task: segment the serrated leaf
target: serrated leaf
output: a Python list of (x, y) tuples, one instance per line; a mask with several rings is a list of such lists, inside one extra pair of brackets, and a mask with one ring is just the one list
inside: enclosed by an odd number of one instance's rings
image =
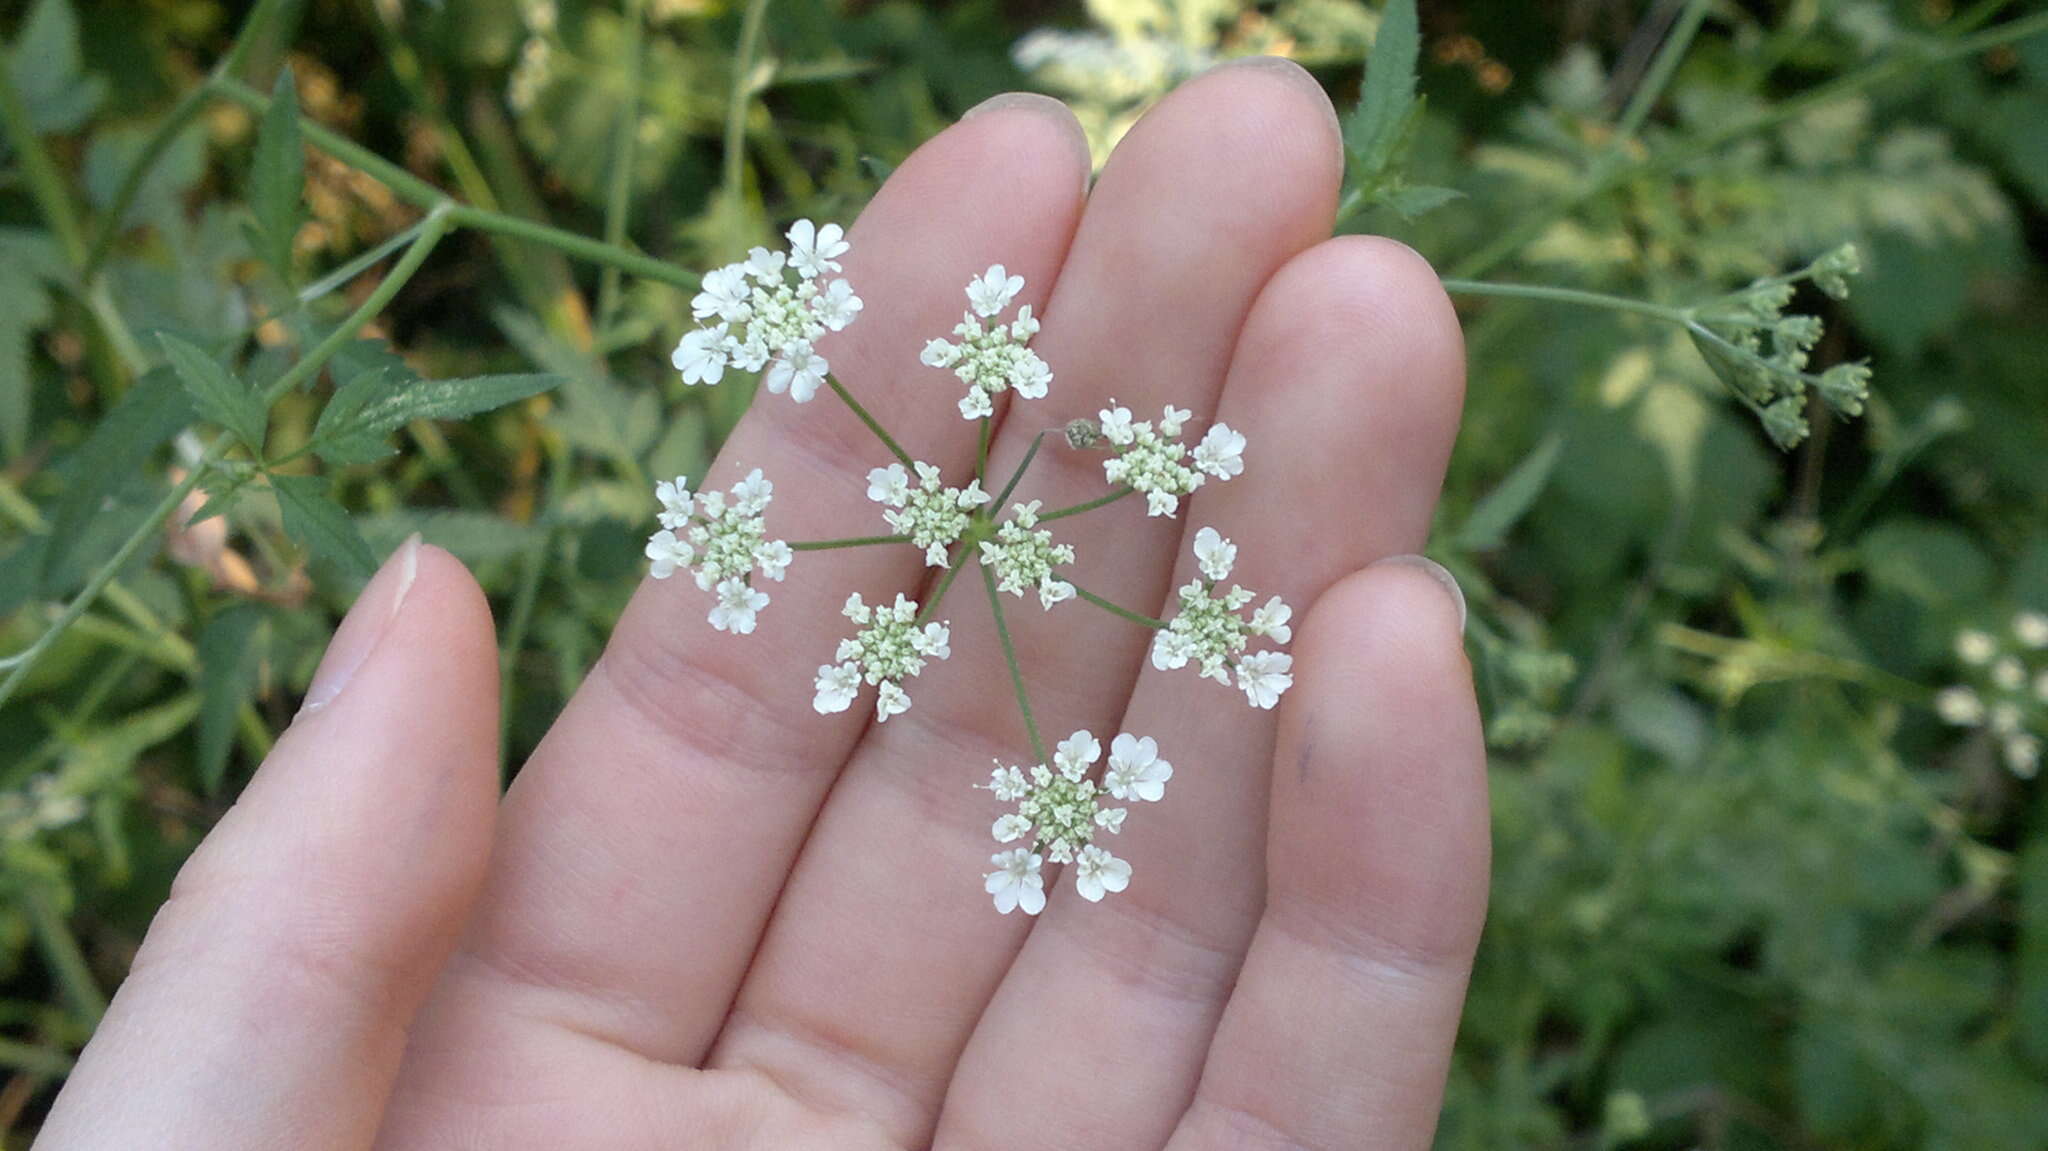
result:
[(83, 73), (77, 17), (67, 0), (38, 0), (20, 26), (10, 52), (11, 71), (34, 128), (41, 133), (69, 132), (83, 125), (101, 103), (107, 89), (103, 79)]
[(334, 563), (350, 576), (366, 579), (376, 570), (376, 559), (348, 514), (330, 495), (328, 482), (324, 477), (273, 475), (269, 478), (277, 494), (285, 531), (311, 554)]
[(252, 694), (256, 651), (254, 640), (266, 614), (259, 605), (246, 603), (229, 607), (208, 621), (195, 644), (200, 672), (201, 705), (198, 722), (198, 753), (196, 767), (201, 785), (208, 796), (218, 792), (228, 758), (237, 713)]
[(292, 243), (302, 218), (304, 186), (304, 159), (301, 141), (295, 83), (289, 66), (280, 72), (259, 131), (246, 194), (257, 225), (258, 251), (279, 277), (290, 283)]
[(1414, 0), (1388, 0), (1368, 58), (1360, 101), (1345, 123), (1345, 145), (1364, 176), (1383, 172), (1393, 159), (1415, 111), (1416, 69), (1420, 48), (1419, 23)]
[(1382, 202), (1406, 219), (1414, 219), (1448, 203), (1464, 197), (1464, 193), (1456, 189), (1427, 185), (1404, 185), (1392, 189), (1382, 198)]
[(261, 452), (267, 420), (263, 404), (251, 389), (202, 349), (168, 333), (160, 333), (158, 339), (174, 371), (202, 417), (225, 428), (253, 452)]
[(314, 449), (333, 463), (367, 463), (391, 453), (383, 437), (414, 420), (460, 419), (511, 404), (556, 387), (560, 377), (543, 374), (504, 375), (445, 380), (424, 380), (382, 369), (361, 374), (339, 388), (315, 424)]
[(1477, 503), (1456, 535), (1457, 545), (1465, 551), (1484, 551), (1499, 547), (1505, 540), (1507, 533), (1525, 516), (1545, 488), (1560, 457), (1563, 439), (1554, 433), (1545, 439), (1508, 473), (1497, 486)]

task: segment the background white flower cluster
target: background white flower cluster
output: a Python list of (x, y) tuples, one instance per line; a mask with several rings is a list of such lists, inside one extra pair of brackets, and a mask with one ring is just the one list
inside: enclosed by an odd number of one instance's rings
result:
[(2039, 771), (2043, 753), (2043, 731), (2048, 728), (2048, 614), (2024, 610), (2014, 616), (2004, 634), (1974, 628), (1958, 631), (1953, 646), (1968, 681), (1945, 688), (1936, 696), (1936, 709), (1943, 720), (1955, 726), (1986, 728), (1998, 744), (2006, 768), (2019, 778), (2033, 778)]

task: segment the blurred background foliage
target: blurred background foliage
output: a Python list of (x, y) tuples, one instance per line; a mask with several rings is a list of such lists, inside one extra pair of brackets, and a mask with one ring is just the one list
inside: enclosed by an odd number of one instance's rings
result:
[[(1371, 111), (1355, 119), (1350, 229), (1400, 235), (1452, 277), (1566, 288), (1648, 305), (1633, 309), (1465, 290), (1470, 400), (1432, 549), (1464, 582), (1494, 764), (1496, 888), (1438, 1138), (1441, 1148), (2039, 1148), (2048, 1145), (2048, 812), (2033, 777), (2048, 716), (2048, 655), (2025, 614), (2048, 605), (2048, 44), (2033, 6), (1996, 0), (1423, 0), (1419, 52), (1423, 110), (1375, 137)], [(501, 621), (508, 765), (522, 760), (591, 663), (640, 573), (649, 477), (698, 473), (749, 397), (742, 387), (685, 393), (664, 355), (686, 320), (685, 288), (611, 273), (505, 231), (460, 230), (330, 364), (335, 376), (552, 372), (561, 386), (465, 421), (411, 420), (392, 455), (344, 464), (309, 454), (328, 387), (285, 388), (267, 415), (271, 488), (216, 469), (181, 510), (228, 493), (227, 514), (145, 533), (92, 606), (22, 674), (0, 712), (0, 1145), (23, 1145), (185, 857), (289, 720), (331, 626), (362, 578), (349, 545), (276, 502), (302, 476), (378, 554), (415, 529), (473, 565)], [(848, 218), (909, 149), (986, 95), (1031, 86), (1072, 101), (1101, 156), (1150, 101), (1216, 59), (1261, 51), (1296, 57), (1351, 109), (1383, 12), (1353, 0), (1091, 0), (1075, 3), (644, 0), (302, 0), (236, 61), (260, 90), (288, 63), (304, 116), (478, 207), (632, 245), (683, 268), (727, 261), (795, 215)], [(14, 107), (0, 164), (0, 653), (24, 650), (207, 452), (155, 351), (162, 332), (241, 358), (239, 372), (265, 384), (370, 293), (423, 216), (417, 198), (313, 148), (296, 205), (248, 174), (275, 159), (249, 100), (201, 100), (110, 230), (134, 158), (227, 51), (245, 7), (206, 0), (0, 2)], [(1866, 267), (1846, 301), (1802, 284), (1791, 301), (1819, 367), (1869, 358), (1876, 374), (1864, 419), (1845, 423), (1815, 396), (1785, 452), (1670, 314), (1798, 268), (1847, 241)], [(1936, 707), (1945, 686), (1966, 685), (1990, 708)]]

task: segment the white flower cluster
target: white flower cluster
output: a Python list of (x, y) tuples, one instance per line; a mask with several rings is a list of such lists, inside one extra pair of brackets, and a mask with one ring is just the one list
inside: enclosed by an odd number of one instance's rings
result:
[(1041, 763), (1028, 769), (999, 765), (986, 786), (1000, 801), (1016, 804), (1016, 810), (997, 819), (991, 831), (998, 844), (1023, 843), (990, 856), (996, 869), (985, 876), (985, 889), (1003, 915), (1021, 907), (1029, 915), (1039, 914), (1046, 902), (1042, 869), (1046, 861), (1075, 864), (1075, 890), (1091, 903), (1128, 887), (1132, 866), (1093, 842), (1096, 832), (1119, 833), (1128, 809), (1103, 806), (1102, 797), (1129, 802), (1157, 802), (1174, 770), (1169, 762), (1159, 757), (1155, 740), (1120, 733), (1112, 741), (1110, 758), (1101, 783), (1089, 777), (1094, 764), (1101, 758), (1101, 743), (1085, 729), (1058, 743), (1051, 768)]
[(63, 790), (57, 777), (47, 774), (33, 776), (21, 789), (0, 792), (0, 843), (15, 843), (25, 841), (41, 833), (67, 825), (83, 818), (87, 810), (85, 798)]
[(1012, 516), (997, 527), (995, 538), (981, 542), (981, 561), (988, 566), (995, 577), (998, 590), (1022, 597), (1028, 589), (1036, 589), (1044, 610), (1077, 595), (1074, 587), (1054, 575), (1055, 567), (1074, 562), (1075, 553), (1071, 545), (1054, 544), (1050, 530), (1036, 528), (1041, 501), (1014, 505)]
[(1208, 477), (1227, 482), (1243, 472), (1244, 436), (1223, 423), (1213, 424), (1191, 454), (1179, 437), (1191, 412), (1168, 405), (1157, 423), (1134, 420), (1132, 411), (1112, 401), (1099, 414), (1101, 434), (1117, 451), (1104, 465), (1105, 476), (1113, 484), (1127, 486), (1145, 495), (1149, 516), (1174, 516), (1181, 498), (1197, 490)]
[(1227, 592), (1217, 590), (1236, 562), (1237, 547), (1211, 527), (1199, 530), (1193, 548), (1203, 575), (1179, 590), (1180, 612), (1155, 637), (1151, 657), (1154, 667), (1164, 670), (1178, 669), (1196, 661), (1203, 676), (1228, 684), (1233, 674), (1253, 706), (1264, 710), (1276, 706), (1281, 695), (1292, 685), (1292, 655), (1270, 649), (1247, 653), (1250, 637), (1261, 637), (1283, 645), (1291, 639), (1291, 608), (1276, 595), (1244, 619), (1240, 614), (1256, 597), (1252, 592), (1233, 583)]
[(909, 536), (914, 544), (924, 550), (927, 566), (948, 567), (948, 550), (968, 530), (974, 510), (990, 502), (990, 497), (981, 489), (979, 480), (972, 480), (965, 489), (945, 486), (938, 468), (923, 462), (915, 462), (919, 485), (911, 487), (909, 475), (900, 463), (869, 471), (868, 498), (885, 506), (884, 519), (897, 533)]
[(827, 331), (838, 332), (850, 325), (863, 306), (846, 279), (825, 280), (827, 273), (842, 270), (838, 258), (850, 249), (839, 224), (814, 225), (809, 219), (799, 220), (787, 231), (787, 252), (754, 247), (747, 260), (707, 272), (691, 307), (698, 321), (717, 320), (684, 335), (670, 358), (686, 385), (719, 383), (728, 367), (750, 372), (767, 371), (762, 381), (773, 394), (788, 392), (797, 403), (808, 402), (824, 382), (830, 366), (814, 345)]
[(2042, 730), (2048, 730), (2048, 658), (2048, 614), (2024, 610), (2011, 621), (2009, 643), (1986, 631), (1968, 628), (1958, 633), (1953, 644), (1958, 660), (1965, 665), (1974, 684), (1956, 684), (1936, 693), (1936, 711), (1945, 722), (1958, 726), (1987, 728), (2000, 744), (2006, 766), (2016, 777), (2033, 778), (2039, 771), (2043, 754)]
[(847, 711), (863, 683), (878, 686), (876, 713), (879, 722), (907, 711), (912, 703), (901, 681), (920, 675), (928, 659), (945, 660), (950, 656), (950, 628), (940, 621), (917, 625), (918, 604), (898, 594), (893, 605), (867, 606), (857, 592), (847, 599), (842, 613), (860, 627), (854, 636), (840, 641), (835, 664), (821, 665), (815, 678), (814, 709), (822, 715)]
[(707, 620), (717, 629), (743, 635), (754, 632), (758, 612), (770, 603), (770, 596), (751, 585), (755, 571), (769, 579), (782, 581), (795, 554), (786, 542), (766, 538), (764, 511), (772, 499), (773, 486), (757, 467), (726, 493), (711, 491), (691, 494), (685, 476), (656, 485), (662, 528), (651, 537), (645, 549), (653, 579), (666, 579), (682, 568), (692, 569), (699, 589), (717, 593)]
[(1005, 310), (1024, 287), (1024, 278), (1010, 273), (999, 263), (966, 285), (970, 309), (953, 331), (959, 342), (931, 339), (920, 356), (924, 365), (951, 370), (969, 389), (958, 405), (963, 418), (971, 420), (993, 415), (993, 396), (1014, 388), (1023, 399), (1044, 398), (1054, 375), (1046, 363), (1026, 345), (1041, 327), (1028, 304), (1019, 308), (1014, 322), (984, 324)]

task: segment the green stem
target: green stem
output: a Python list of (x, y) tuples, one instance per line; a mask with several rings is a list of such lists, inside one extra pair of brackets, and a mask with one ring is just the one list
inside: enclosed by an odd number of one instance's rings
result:
[(113, 580), (116, 573), (124, 567), (198, 485), (210, 465), (224, 452), (230, 437), (224, 435), (217, 438), (183, 480), (173, 487), (115, 553), (95, 574), (45, 631), (22, 652), (0, 660), (0, 668), (8, 669), (8, 675), (0, 683), (0, 705), (4, 705), (18, 688), (38, 658), (67, 630), (77, 621)]
[(1731, 142), (1771, 128), (1913, 70), (1958, 57), (1975, 54), (2048, 31), (2048, 13), (2040, 13), (1917, 51), (1903, 51), (1700, 137), (1661, 156), (1606, 165), (1589, 174), (1589, 179), (1564, 197), (1525, 216), (1520, 224), (1451, 269), (1454, 277), (1476, 278), (1509, 258), (1569, 213), (1640, 175), (1653, 175), (1675, 171)]
[(1055, 572), (1056, 577), (1069, 584), (1080, 598), (1110, 613), (1126, 620), (1154, 630), (1163, 630), (1170, 626), (1166, 621), (1145, 615), (1123, 607), (1093, 593), (1073, 582), (1065, 573)]
[(1041, 514), (1037, 517), (1040, 523), (1051, 521), (1085, 513), (1110, 504), (1134, 493), (1135, 489), (1130, 487), (1121, 487), (1106, 495), (1093, 500)]
[(22, 174), (25, 178), (32, 198), (57, 239), (68, 263), (75, 269), (83, 264), (87, 250), (83, 229), (75, 209), (75, 200), (37, 133), (25, 102), (13, 79), (10, 52), (0, 52), (0, 124), (13, 142)]
[(0, 1038), (0, 1066), (23, 1074), (51, 1078), (58, 1078), (68, 1074), (72, 1066), (72, 1060), (58, 1050)]
[(147, 179), (171, 144), (201, 113), (213, 93), (215, 78), (237, 74), (256, 40), (283, 6), (282, 0), (259, 0), (207, 81), (184, 93), (145, 143), (143, 148), (126, 170), (80, 273), (80, 284), (93, 284), (121, 233), (123, 221)]
[(1632, 96), (1617, 123), (1615, 144), (1619, 145), (1634, 138), (1666, 89), (1708, 13), (1712, 0), (1688, 0), (1687, 6), (1680, 15)]
[(501, 765), (501, 779), (509, 778), (510, 731), (517, 695), (516, 671), (531, 623), (539, 589), (552, 545), (552, 531), (543, 530), (525, 554), (502, 647), (500, 674), (500, 754), (505, 760)]
[(799, 542), (788, 544), (793, 551), (821, 551), (868, 546), (909, 543), (911, 536), (893, 535), (841, 538)]
[(724, 135), (722, 189), (729, 206), (737, 207), (743, 190), (746, 119), (753, 92), (753, 77), (768, 0), (749, 0), (743, 15), (734, 61), (733, 84), (728, 104)]
[(992, 500), (990, 510), (999, 512), (1013, 493), (1040, 450), (1047, 433), (1041, 431), (1034, 439), (1031, 445), (1018, 465), (1006, 482), (1000, 493)]
[(345, 285), (386, 258), (393, 252), (412, 243), (425, 228), (428, 222), (424, 216), (421, 220), (340, 266), (298, 292), (297, 299), (301, 305), (312, 303)]
[(1050, 762), (1034, 716), (1022, 676), (1013, 641), (993, 574), (986, 565), (977, 564), (981, 571), (1018, 706), (1037, 762), (1042, 764)]
[(913, 623), (914, 627), (920, 628), (934, 618), (945, 595), (963, 567), (970, 561), (970, 552), (974, 546), (971, 542), (963, 540), (954, 550), (949, 559), (949, 565), (925, 601)]
[(985, 416), (980, 419), (979, 435), (976, 462), (974, 475), (977, 482), (984, 480), (986, 476), (989, 450), (992, 436), (992, 418)]
[(107, 1002), (69, 925), (52, 904), (47, 893), (32, 890), (24, 900), (32, 926), (51, 969), (51, 974), (61, 993), (82, 1021), (90, 1027), (96, 1026), (105, 1013)]
[[(625, 245), (629, 215), (639, 107), (644, 73), (644, 0), (626, 0), (623, 17), (626, 22), (624, 51), (627, 58), (626, 93), (615, 122), (610, 154), (610, 167), (603, 236), (606, 243), (620, 248)], [(609, 328), (620, 301), (621, 269), (607, 264), (601, 275), (597, 306), (596, 324), (599, 331)]]
[(905, 467), (914, 471), (916, 462), (879, 423), (851, 394), (834, 376), (828, 374), (825, 381), (833, 391)]
[(1625, 297), (1555, 286), (1454, 279), (1441, 281), (1445, 291), (1453, 295), (1484, 297), (1529, 299), (1639, 314), (1677, 324), (1687, 324), (1694, 318), (1689, 311)]
[[(428, 210), (444, 204), (452, 223), (459, 227), (532, 241), (602, 266), (615, 266), (628, 273), (685, 288), (698, 287), (699, 275), (631, 249), (602, 242), (549, 225), (466, 204), (455, 203), (445, 191), (305, 117), (300, 118), (303, 137), (314, 146), (385, 184), (399, 199)], [(218, 94), (260, 115), (268, 106), (268, 97), (238, 82), (223, 79), (214, 86)]]
[(445, 201), (430, 212), (419, 234), (408, 247), (400, 260), (363, 302), (332, 332), (268, 387), (264, 396), (266, 407), (313, 378), (331, 357), (356, 338), (361, 329), (382, 312), (415, 273), (444, 236), (454, 227), (455, 211), (451, 202)]

